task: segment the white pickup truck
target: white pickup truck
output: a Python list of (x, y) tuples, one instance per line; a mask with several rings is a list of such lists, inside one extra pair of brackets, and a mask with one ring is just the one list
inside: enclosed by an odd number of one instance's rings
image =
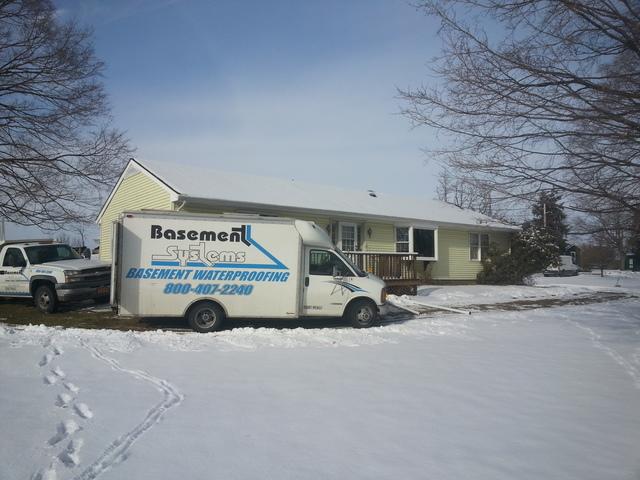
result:
[(46, 313), (53, 313), (60, 302), (88, 299), (94, 299), (97, 303), (109, 301), (111, 270), (110, 265), (100, 261), (84, 259), (68, 245), (47, 240), (13, 240), (0, 243), (0, 297), (32, 297), (37, 308)]
[(544, 272), (544, 276), (574, 276), (578, 275), (579, 267), (575, 264), (572, 256), (568, 255), (560, 255), (560, 262), (558, 266), (548, 267)]

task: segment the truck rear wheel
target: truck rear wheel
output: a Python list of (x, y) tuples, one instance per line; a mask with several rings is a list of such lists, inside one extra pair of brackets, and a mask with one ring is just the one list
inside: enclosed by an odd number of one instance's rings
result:
[(187, 321), (192, 329), (198, 332), (205, 333), (219, 330), (225, 318), (225, 314), (220, 306), (213, 302), (200, 302), (190, 308), (187, 314)]
[(373, 326), (377, 319), (377, 309), (374, 303), (369, 300), (361, 299), (355, 301), (349, 305), (345, 314), (346, 318), (354, 328), (367, 328)]
[(34, 295), (34, 301), (37, 308), (44, 313), (51, 313), (55, 312), (58, 304), (58, 300), (54, 288), (50, 285), (46, 284), (38, 287), (37, 288)]

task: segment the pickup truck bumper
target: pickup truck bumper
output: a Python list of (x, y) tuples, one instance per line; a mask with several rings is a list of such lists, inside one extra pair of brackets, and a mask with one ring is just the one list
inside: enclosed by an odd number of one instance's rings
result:
[(62, 302), (66, 302), (70, 301), (101, 298), (108, 297), (110, 293), (110, 285), (89, 286), (58, 284), (56, 286), (56, 292), (58, 299)]

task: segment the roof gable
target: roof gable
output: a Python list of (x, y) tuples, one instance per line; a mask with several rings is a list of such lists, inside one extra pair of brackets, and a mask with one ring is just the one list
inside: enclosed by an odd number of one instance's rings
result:
[(146, 175), (170, 193), (178, 197), (179, 192), (173, 189), (147, 168), (135, 159), (131, 158), (123, 170), (118, 180), (109, 194), (96, 218), (96, 223), (99, 223), (117, 191), (124, 180), (129, 177), (136, 174), (141, 173)]

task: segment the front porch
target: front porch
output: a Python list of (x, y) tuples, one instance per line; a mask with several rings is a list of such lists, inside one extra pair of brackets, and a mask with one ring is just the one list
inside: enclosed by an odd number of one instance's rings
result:
[(388, 287), (389, 293), (404, 294), (416, 294), (417, 288), (423, 281), (418, 277), (416, 269), (417, 254), (409, 253), (383, 253), (360, 251), (347, 251), (343, 253), (351, 259), (358, 267), (367, 272), (372, 273), (384, 280)]

